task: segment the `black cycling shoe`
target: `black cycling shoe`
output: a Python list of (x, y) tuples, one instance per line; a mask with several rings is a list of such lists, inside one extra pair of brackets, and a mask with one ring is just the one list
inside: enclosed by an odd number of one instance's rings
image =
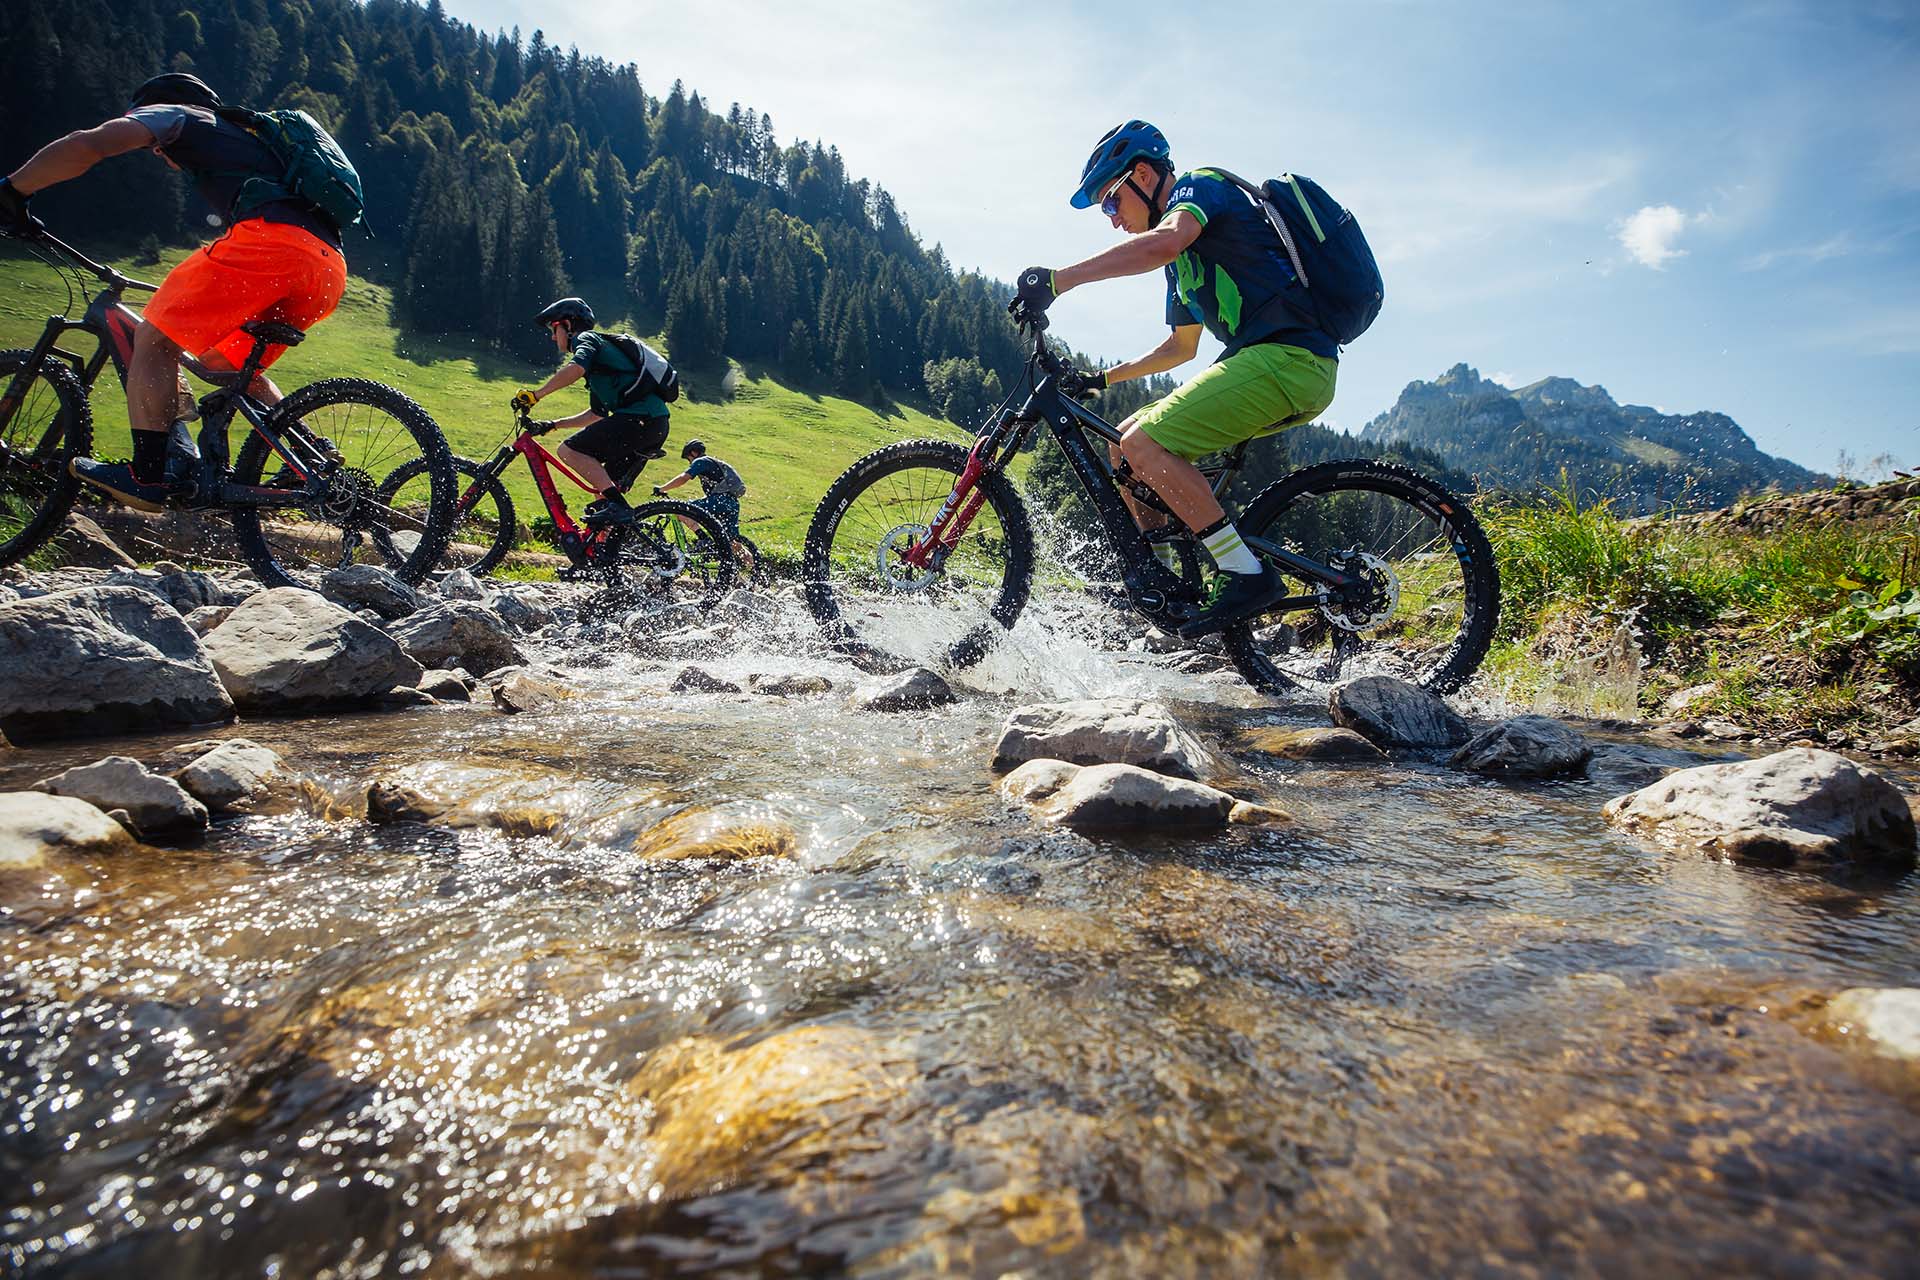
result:
[(144, 482), (135, 477), (130, 462), (109, 463), (87, 458), (75, 458), (69, 462), (69, 471), (73, 476), (106, 493), (124, 505), (148, 512), (158, 512), (184, 503), (194, 491), (191, 483), (179, 484)]
[(588, 527), (597, 528), (624, 522), (632, 517), (633, 509), (623, 498), (602, 498), (587, 504), (583, 511), (583, 521)]
[(1218, 632), (1264, 612), (1286, 595), (1286, 586), (1281, 574), (1271, 564), (1263, 563), (1259, 574), (1216, 572), (1199, 613), (1177, 629), (1182, 639), (1194, 639)]

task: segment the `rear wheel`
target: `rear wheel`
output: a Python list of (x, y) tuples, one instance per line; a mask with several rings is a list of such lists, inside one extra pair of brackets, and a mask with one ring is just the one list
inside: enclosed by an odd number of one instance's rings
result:
[[(1474, 672), (1490, 647), (1498, 612), (1498, 572), (1489, 542), (1466, 504), (1438, 484), (1406, 468), (1372, 461), (1335, 461), (1302, 468), (1260, 492), (1236, 524), (1251, 546), (1260, 539), (1322, 564), (1345, 569), (1364, 580), (1364, 590), (1283, 619), (1270, 617), (1224, 631), (1225, 649), (1249, 683), (1270, 693), (1301, 685), (1319, 689), (1362, 674), (1390, 675), (1438, 693), (1456, 691)], [(1320, 584), (1293, 580), (1296, 595), (1314, 593)]]
[[(53, 538), (73, 503), (80, 484), (67, 470), (72, 458), (87, 456), (92, 446), (90, 404), (78, 380), (66, 366), (43, 361), (24, 387), (19, 401), (0, 413), (0, 567), (15, 564)], [(32, 356), (28, 350), (0, 351), (0, 397)]]
[(680, 606), (702, 614), (714, 608), (736, 583), (737, 572), (723, 526), (705, 510), (685, 501), (652, 501), (634, 509), (630, 518), (610, 531), (604, 548), (595, 561), (611, 595), (642, 607)]
[(944, 441), (916, 440), (890, 445), (854, 463), (831, 487), (812, 520), (802, 558), (807, 605), (835, 644), (963, 667), (979, 661), (1002, 632), (1011, 628), (1027, 601), (1033, 573), (1033, 539), (1027, 513), (1016, 491), (1002, 474), (983, 476), (978, 487), (986, 500), (940, 567), (915, 568), (905, 554), (923, 538), (949, 498), (969, 456), (966, 448)]
[[(332, 459), (312, 487), (274, 452), (260, 432), (250, 432), (234, 463), (234, 479), (238, 484), (277, 487), (304, 495), (297, 506), (269, 508), (235, 507), (232, 518), (238, 544), (249, 565), (266, 585), (316, 587), (324, 573), (354, 563), (370, 563), (386, 568), (410, 584), (421, 582), (446, 550), (457, 493), (452, 457), (438, 427), (421, 407), (396, 389), (365, 380), (343, 378), (322, 380), (292, 393), (274, 409), (267, 423), (274, 431), (307, 441)], [(388, 503), (381, 497), (384, 481), (402, 468), (418, 466), (427, 481)]]
[[(441, 565), (447, 569), (465, 569), (476, 575), (485, 575), (501, 563), (515, 543), (518, 534), (515, 511), (509, 494), (502, 482), (473, 461), (456, 457), (452, 460), (457, 478), (455, 518)], [(425, 459), (414, 459), (392, 472), (379, 487), (380, 502), (403, 511), (417, 511), (430, 505), (432, 476)], [(374, 541), (388, 560), (405, 558), (383, 525), (373, 530)]]

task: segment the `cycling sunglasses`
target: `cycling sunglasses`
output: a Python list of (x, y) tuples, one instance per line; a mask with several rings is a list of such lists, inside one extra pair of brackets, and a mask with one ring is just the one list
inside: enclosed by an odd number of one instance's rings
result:
[(1118, 195), (1119, 191), (1128, 181), (1131, 175), (1131, 167), (1127, 172), (1122, 174), (1107, 190), (1100, 202), (1099, 207), (1102, 213), (1110, 218), (1117, 215), (1119, 202)]

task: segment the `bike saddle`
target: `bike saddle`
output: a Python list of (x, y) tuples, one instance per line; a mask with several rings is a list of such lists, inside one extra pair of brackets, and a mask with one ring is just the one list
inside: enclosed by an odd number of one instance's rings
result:
[(297, 345), (304, 340), (305, 335), (303, 331), (289, 324), (273, 321), (250, 321), (241, 326), (242, 331), (256, 338), (271, 344), (289, 347)]
[(649, 461), (659, 459), (666, 456), (666, 450), (662, 449), (656, 449), (648, 451), (644, 451), (637, 456)]

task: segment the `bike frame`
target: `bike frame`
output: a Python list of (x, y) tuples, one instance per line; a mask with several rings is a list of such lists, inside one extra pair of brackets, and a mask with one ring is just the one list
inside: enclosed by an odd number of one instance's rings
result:
[[(979, 434), (955, 488), (923, 537), (903, 557), (915, 569), (940, 568), (986, 500), (981, 478), (1003, 472), (1034, 430), (1050, 430), (1093, 506), (1106, 541), (1120, 561), (1122, 581), (1135, 605), (1149, 614), (1165, 614), (1199, 601), (1198, 585), (1175, 574), (1154, 556), (1150, 536), (1141, 530), (1120, 496), (1122, 479), (1088, 435), (1115, 447), (1122, 431), (1059, 390), (1058, 378), (1065, 366), (1046, 349), (1043, 322), (1034, 326), (1034, 350), (1028, 362), (1030, 389), (1019, 409), (1003, 412)], [(1274, 612), (1315, 608), (1348, 592), (1366, 591), (1367, 584), (1357, 576), (1301, 556), (1273, 542), (1242, 534), (1248, 545), (1292, 578), (1321, 587), (1311, 594), (1283, 598), (1270, 608)], [(1231, 449), (1224, 465), (1202, 469), (1217, 499), (1237, 470), (1247, 445)], [(1193, 534), (1151, 489), (1136, 480), (1131, 491), (1145, 505), (1167, 514), (1176, 536)]]
[[(315, 478), (330, 461), (315, 444), (279, 432), (269, 425), (271, 409), (245, 392), (259, 373), (268, 339), (256, 335), (253, 348), (240, 369), (231, 373), (214, 370), (183, 352), (181, 366), (216, 389), (199, 399), (202, 469), (201, 500), (212, 505), (291, 508), (305, 505)], [(51, 315), (29, 358), (0, 397), (0, 424), (4, 424), (17, 410), (36, 371), (49, 359), (68, 364), (88, 396), (109, 359), (124, 389), (141, 316), (122, 301), (126, 289), (153, 292), (159, 287), (122, 275), (43, 233), (42, 238), (48, 245), (106, 283), (77, 322), (65, 315)], [(229, 455), (228, 427), (238, 412), (303, 483), (304, 488), (236, 485), (225, 479)], [(95, 338), (96, 349), (87, 357), (58, 345), (63, 336), (75, 331)], [(41, 459), (51, 450), (59, 423), (57, 419), (36, 444), (33, 456)]]
[[(595, 488), (540, 445), (534, 434), (521, 429), (513, 440), (501, 446), (492, 459), (480, 469), (483, 478), (500, 479), (516, 454), (526, 460), (543, 503), (559, 534), (562, 548), (577, 566), (594, 560), (607, 545), (610, 529), (584, 529), (574, 521), (552, 475), (554, 469), (583, 491), (596, 492)], [(456, 521), (467, 513), (480, 498), (485, 481), (477, 480), (462, 493), (456, 506)]]

